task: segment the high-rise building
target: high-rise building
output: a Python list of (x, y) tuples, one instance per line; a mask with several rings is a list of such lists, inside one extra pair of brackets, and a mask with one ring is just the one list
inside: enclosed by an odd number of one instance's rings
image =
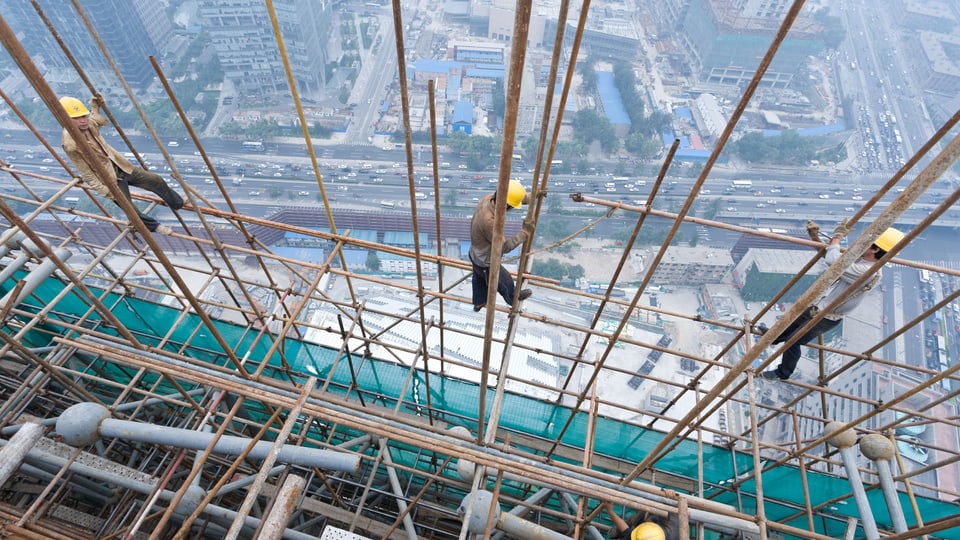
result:
[[(693, 0), (682, 21), (683, 27), (675, 36), (684, 44), (691, 70), (708, 82), (732, 85), (742, 85), (752, 79), (764, 51), (771, 45), (774, 36), (785, 15), (788, 3), (775, 1), (763, 2), (732, 0)], [(763, 79), (763, 85), (778, 88), (787, 87), (804, 65), (808, 57), (820, 53), (825, 47), (823, 29), (812, 19), (804, 18), (791, 29), (790, 36), (784, 40)]]
[[(199, 12), (220, 60), (225, 76), (233, 81), (240, 92), (251, 94), (259, 94), (288, 91), (288, 84), (277, 42), (266, 6), (260, 0), (238, 0), (227, 4), (213, 0), (202, 0), (199, 4)], [(326, 3), (306, 0), (282, 0), (274, 3), (283, 41), (299, 91), (305, 93), (316, 91), (325, 83), (326, 41), (333, 17)]]
[[(69, 2), (54, 0), (38, 0), (43, 14), (68, 48), (81, 69), (95, 80), (102, 75), (109, 81), (112, 77), (109, 64), (85, 24), (83, 18), (88, 18), (127, 82), (134, 88), (145, 88), (155, 76), (147, 57), (159, 55), (160, 50), (157, 44), (168, 40), (171, 30), (170, 22), (155, 2), (118, 0), (86, 0), (83, 4), (83, 14), (78, 13)], [(46, 26), (42, 18), (27, 0), (11, 0), (0, 5), (0, 14), (12, 24), (28, 53), (42, 58), (44, 67), (51, 70), (73, 69), (71, 62)]]

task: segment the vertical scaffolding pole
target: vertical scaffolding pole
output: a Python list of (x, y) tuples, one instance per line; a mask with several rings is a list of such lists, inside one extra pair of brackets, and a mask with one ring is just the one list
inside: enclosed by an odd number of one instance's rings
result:
[(890, 462), (895, 451), (893, 443), (887, 438), (880, 434), (873, 433), (864, 436), (860, 441), (859, 446), (862, 453), (875, 463), (882, 490), (895, 532), (902, 533), (907, 531), (907, 526), (902, 508), (899, 503), (899, 499), (890, 467)]
[(861, 521), (867, 540), (876, 540), (880, 537), (861, 479), (853, 446), (856, 442), (856, 434), (850, 429), (840, 429), (845, 425), (840, 422), (830, 422), (825, 426), (824, 435), (828, 437), (827, 442), (837, 448), (841, 456), (854, 499), (860, 514)]

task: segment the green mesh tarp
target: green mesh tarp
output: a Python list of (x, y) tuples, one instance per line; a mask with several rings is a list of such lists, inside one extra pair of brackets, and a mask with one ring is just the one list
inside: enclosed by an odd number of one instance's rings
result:
[[(171, 327), (176, 325), (166, 349), (219, 365), (227, 365), (226, 356), (194, 313), (181, 319), (181, 309), (94, 289), (114, 316), (141, 341), (155, 346)], [(706, 497), (751, 515), (757, 512), (755, 481), (744, 481), (735, 492), (726, 486), (753, 473), (753, 455), (705, 444), (699, 457), (696, 441), (684, 439), (673, 445), (670, 452), (656, 461), (655, 470), (696, 481), (701, 460)], [(552, 403), (509, 393), (505, 395), (499, 427), (536, 438), (554, 441), (573, 414), (573, 419), (561, 439), (562, 444), (582, 450), (587, 432), (588, 414)], [(362, 399), (392, 405), (402, 399), (404, 412), (427, 415), (427, 382), (422, 371), (415, 371), (411, 380), (408, 366), (353, 355), (352, 362)], [(281, 348), (290, 365), (284, 367), (277, 352), (268, 361), (277, 376), (312, 373), (331, 380), (330, 391), (345, 392), (351, 385), (350, 363), (331, 349), (293, 339), (284, 339)], [(817, 533), (836, 538), (844, 536), (847, 517), (860, 518), (846, 478), (807, 470), (805, 477), (816, 517), (814, 524)], [(762, 472), (765, 518), (806, 530), (804, 490), (800, 469), (790, 466), (778, 466)], [(630, 466), (642, 460), (663, 438), (665, 433), (611, 418), (598, 418), (593, 452), (623, 461)], [(479, 388), (477, 383), (431, 374), (429, 403), (436, 418), (475, 430)], [(31, 311), (55, 301), (52, 317), (73, 323), (89, 312), (89, 303), (74, 290), (57, 299), (66, 284), (52, 277), (44, 282), (21, 308)], [(256, 363), (268, 353), (272, 342), (238, 325), (215, 320), (216, 329), (240, 356), (248, 355)], [(918, 496), (918, 510), (926, 523), (958, 514), (958, 504)], [(62, 327), (43, 323), (23, 341), (29, 347), (49, 346), (54, 336), (64, 332)], [(876, 521), (882, 529), (893, 530), (881, 491), (869, 488), (867, 493)], [(902, 493), (900, 497), (909, 525), (916, 525), (908, 498)], [(940, 533), (942, 538), (960, 538), (960, 527)], [(107, 324), (100, 331), (118, 333)], [(87, 315), (87, 322), (100, 321), (99, 317)], [(15, 282), (9, 280), (2, 288), (9, 290)], [(491, 403), (493, 392), (488, 390), (487, 403)], [(618, 476), (623, 471), (603, 471)]]

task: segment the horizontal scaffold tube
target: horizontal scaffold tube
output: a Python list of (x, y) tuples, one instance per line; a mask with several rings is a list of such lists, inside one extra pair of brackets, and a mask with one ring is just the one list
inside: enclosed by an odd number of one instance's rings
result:
[[(114, 438), (198, 450), (206, 449), (214, 438), (214, 434), (166, 426), (112, 419), (108, 408), (96, 403), (79, 403), (65, 410), (57, 421), (56, 430), (66, 443), (75, 446), (86, 446), (101, 438)], [(290, 445), (283, 445), (277, 457), (278, 462), (337, 471), (354, 472), (359, 470), (360, 456), (329, 450)], [(251, 444), (251, 439), (231, 436), (220, 436), (213, 448), (214, 453), (232, 456), (241, 455)], [(273, 442), (260, 441), (254, 444), (247, 456), (251, 459), (264, 459), (273, 447)]]

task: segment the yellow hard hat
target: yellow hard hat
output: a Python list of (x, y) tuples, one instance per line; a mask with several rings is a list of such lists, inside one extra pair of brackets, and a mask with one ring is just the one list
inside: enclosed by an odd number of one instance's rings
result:
[(507, 198), (507, 204), (514, 208), (521, 208), (523, 200), (526, 195), (526, 190), (521, 183), (515, 180), (511, 180), (509, 184)]
[(904, 233), (894, 228), (889, 228), (879, 236), (873, 244), (884, 251), (889, 251), (894, 247), (905, 237)]
[(643, 522), (636, 526), (631, 533), (631, 540), (665, 540), (665, 534), (662, 527), (652, 522)]
[(60, 103), (71, 118), (76, 118), (89, 115), (89, 111), (82, 101), (74, 97), (66, 96), (59, 99)]

